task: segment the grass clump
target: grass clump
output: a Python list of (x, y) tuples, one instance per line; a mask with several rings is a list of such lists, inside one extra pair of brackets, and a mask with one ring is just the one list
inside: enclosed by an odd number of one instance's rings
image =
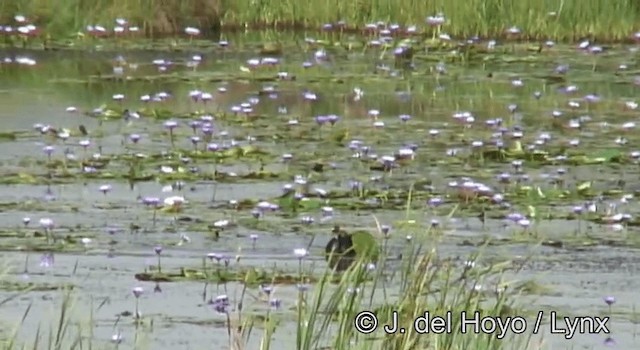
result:
[[(498, 283), (493, 290), (487, 289), (485, 283), (500, 277), (506, 265), (498, 264), (476, 269), (474, 260), (457, 263), (449, 259), (441, 259), (435, 250), (424, 253), (420, 247), (407, 247), (402, 264), (389, 274), (385, 265), (389, 264), (383, 258), (374, 269), (372, 265), (356, 264), (342, 276), (342, 281), (334, 289), (328, 284), (329, 278), (322, 279), (307, 301), (306, 296), (300, 296), (299, 304), (306, 306), (299, 312), (297, 349), (314, 349), (324, 347), (334, 349), (358, 348), (377, 349), (420, 349), (424, 348), (443, 349), (504, 349), (506, 345), (497, 339), (495, 334), (464, 334), (460, 332), (460, 315), (464, 310), (469, 315), (477, 311), (483, 316), (502, 317), (512, 314), (516, 307), (506, 291), (506, 284)], [(440, 334), (417, 332), (413, 326), (414, 319), (424, 316), (426, 311), (433, 318), (451, 313), (451, 331)], [(354, 326), (357, 315), (364, 311), (374, 313), (378, 321), (378, 328), (369, 334), (359, 333)], [(530, 338), (520, 337), (508, 345), (521, 349), (528, 349)], [(384, 325), (392, 326), (395, 322), (405, 330), (388, 336), (383, 330)], [(390, 284), (400, 287), (398, 294), (391, 295), (387, 289)], [(373, 281), (367, 281), (369, 276), (373, 276)]]
[(483, 0), (425, 1), (409, 0), (395, 1), (387, 0), (346, 2), (334, 0), (313, 0), (309, 1), (291, 0), (280, 1), (230, 0), (196, 0), (187, 2), (175, 0), (160, 1), (148, 0), (100, 0), (96, 1), (76, 0), (18, 0), (1, 0), (0, 11), (5, 17), (0, 19), (7, 23), (12, 15), (19, 13), (30, 17), (45, 27), (48, 32), (54, 35), (70, 34), (92, 24), (110, 25), (117, 18), (125, 18), (138, 25), (148, 34), (169, 34), (184, 31), (185, 26), (196, 26), (205, 31), (216, 31), (222, 28), (320, 28), (323, 24), (344, 21), (346, 28), (362, 28), (365, 24), (378, 21), (423, 25), (427, 16), (443, 13), (448, 18), (444, 26), (430, 28), (434, 31), (442, 31), (455, 36), (481, 35), (487, 37), (504, 36), (507, 29), (516, 26), (521, 29), (524, 37), (531, 39), (573, 40), (585, 37), (595, 37), (602, 40), (621, 40), (630, 38), (638, 22), (640, 11), (640, 5), (634, 0), (609, 1), (605, 0), (528, 1), (506, 0)]

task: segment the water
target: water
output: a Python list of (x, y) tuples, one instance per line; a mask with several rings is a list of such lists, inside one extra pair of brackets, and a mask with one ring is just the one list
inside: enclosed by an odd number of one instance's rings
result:
[[(205, 303), (213, 294), (238, 295), (241, 285), (210, 286), (205, 299), (201, 282), (160, 283), (158, 292), (155, 283), (136, 281), (133, 276), (157, 264), (153, 246), (163, 244), (162, 271), (177, 271), (182, 267), (199, 267), (209, 251), (242, 257), (242, 266), (273, 267), (292, 272), (298, 267), (292, 249), (307, 246), (315, 233), (307, 268), (320, 272), (326, 265), (320, 256), (334, 222), (349, 228), (375, 230), (375, 219), (392, 225), (391, 255), (397, 255), (406, 244), (405, 236), (412, 233), (416, 241), (434, 245), (424, 233), (432, 219), (439, 219), (445, 236), (437, 245), (441, 256), (465, 257), (479, 249), (475, 246), (486, 236), (504, 240), (489, 249), (489, 258), (504, 259), (534, 255), (521, 272), (511, 277), (521, 281), (533, 279), (549, 290), (520, 298), (534, 314), (540, 310), (574, 316), (607, 315), (609, 311), (602, 298), (610, 294), (616, 298), (609, 325), (618, 348), (631, 348), (637, 332), (636, 230), (632, 225), (626, 228), (582, 222), (577, 234), (577, 222), (552, 215), (571, 212), (571, 207), (586, 200), (575, 195), (551, 197), (553, 193), (591, 179), (594, 191), (610, 191), (619, 179), (627, 182), (621, 192), (630, 194), (637, 185), (637, 166), (569, 165), (564, 187), (549, 183), (547, 174), (555, 174), (559, 165), (524, 166), (534, 188), (538, 186), (550, 197), (526, 201), (514, 195), (514, 183), (505, 187), (506, 197), (513, 197), (514, 209), (489, 208), (488, 213), (526, 212), (530, 202), (537, 208), (538, 217), (553, 216), (534, 224), (535, 237), (502, 219), (477, 220), (473, 206), (446, 218), (456, 198), (446, 184), (464, 175), (500, 188), (494, 175), (507, 171), (517, 176), (508, 162), (448, 161), (445, 150), (458, 147), (464, 155), (473, 140), (488, 140), (492, 130), (481, 123), (497, 116), (524, 126), (531, 141), (541, 132), (553, 133), (548, 149), (555, 150), (572, 138), (580, 138), (586, 154), (612, 150), (625, 154), (634, 149), (636, 139), (632, 132), (621, 133), (617, 124), (637, 119), (637, 112), (624, 109), (622, 103), (637, 95), (631, 75), (614, 76), (618, 65), (632, 58), (625, 48), (616, 48), (601, 58), (598, 72), (590, 72), (592, 62), (564, 47), (533, 58), (526, 52), (503, 54), (514, 62), (489, 61), (485, 64), (448, 64), (448, 75), (433, 75), (429, 71), (446, 54), (427, 61), (428, 54), (415, 57), (415, 70), (394, 75), (374, 70), (377, 64), (393, 67), (393, 59), (375, 50), (333, 54), (333, 62), (304, 70), (300, 63), (313, 58), (313, 47), (306, 51), (286, 45), (280, 68), (244, 74), (239, 67), (258, 55), (260, 41), (252, 36), (230, 40), (243, 44), (225, 51), (209, 46), (183, 52), (137, 51), (121, 52), (46, 52), (18, 50), (0, 51), (0, 56), (28, 55), (38, 62), (35, 67), (1, 65), (0, 115), (5, 133), (16, 135), (16, 140), (3, 140), (0, 160), (4, 177), (31, 174), (34, 183), (0, 185), (0, 231), (1, 265), (8, 267), (8, 281), (74, 285), (73, 331), (91, 332), (100, 346), (113, 347), (111, 337), (119, 332), (124, 338), (118, 348), (133, 348), (136, 340), (151, 348), (194, 349), (229, 346), (225, 319)], [(52, 170), (41, 148), (55, 143), (54, 161), (63, 162), (65, 152), (87, 162), (100, 148), (103, 155), (134, 153), (158, 154), (172, 149), (160, 122), (145, 117), (130, 124), (117, 120), (104, 122), (83, 114), (103, 104), (134, 110), (150, 105), (139, 100), (139, 96), (167, 91), (173, 98), (157, 104), (172, 117), (199, 109), (215, 115), (251, 97), (260, 97), (260, 103), (252, 108), (259, 117), (216, 119), (214, 141), (221, 145), (255, 136), (253, 143), (267, 152), (263, 159), (232, 159), (216, 165), (209, 158), (191, 160), (204, 173), (238, 173), (239, 177), (216, 181), (186, 177), (185, 188), (162, 193), (162, 188), (175, 182), (174, 176), (159, 173), (161, 163), (179, 167), (176, 160), (152, 160), (145, 170), (156, 178), (131, 185), (119, 175), (127, 172), (128, 164), (115, 157), (96, 179), (81, 175), (79, 164), (73, 160)], [(350, 179), (368, 182), (372, 188), (387, 191), (387, 199), (375, 209), (354, 210), (337, 199), (330, 202), (337, 210), (332, 220), (323, 220), (318, 206), (292, 216), (269, 213), (258, 226), (250, 218), (249, 209), (233, 210), (229, 200), (270, 200), (279, 196), (294, 174), (308, 172), (313, 163), (324, 163), (326, 171), (314, 174), (313, 187), (344, 191)], [(62, 299), (60, 290), (27, 292), (3, 305), (1, 323), (11, 328), (30, 305), (31, 309), (19, 331), (20, 339), (32, 339), (36, 329), (46, 332), (56, 324)], [(419, 144), (416, 161), (373, 182), (369, 179), (380, 174), (353, 160), (353, 152), (344, 146), (352, 139), (361, 139), (378, 155), (392, 154), (407, 142)], [(53, 267), (40, 267), (41, 252), (27, 252), (40, 217), (54, 218), (56, 235), (91, 238), (91, 242), (73, 252), (56, 252)], [(274, 348), (294, 348), (295, 318), (290, 309), (295, 304), (296, 286), (280, 285), (276, 292), (284, 304), (279, 313), (283, 319), (274, 338)], [(600, 348), (607, 334), (580, 334), (569, 340), (550, 332), (546, 323), (538, 336), (546, 349)], [(425, 179), (448, 199), (441, 209), (425, 210), (425, 190), (419, 190), (409, 212), (405, 211), (406, 198), (393, 199), (393, 192)], [(165, 197), (174, 194), (183, 195), (189, 201), (184, 212), (174, 215), (159, 212), (154, 225), (153, 211), (138, 202), (142, 196)], [(563, 110), (566, 120), (588, 114), (595, 120), (580, 131), (554, 128), (549, 115), (553, 109)], [(204, 57), (196, 70), (176, 64), (161, 74), (150, 61), (160, 58), (181, 63), (196, 53)], [(73, 131), (65, 143), (42, 135), (32, 128), (38, 122)], [(545, 77), (558, 62), (571, 62), (572, 72), (564, 84), (552, 84)], [(127, 79), (109, 80), (103, 77), (112, 74), (112, 61), (120, 53), (138, 69), (125, 68)], [(145, 288), (139, 303), (146, 322), (138, 328), (125, 312), (134, 312), (133, 286)], [(181, 125), (175, 132), (175, 149), (190, 150), (191, 128)], [(461, 126), (451, 118), (452, 113), (470, 109), (478, 119), (474, 127)], [(337, 114), (342, 119), (333, 127), (314, 128), (314, 115)], [(258, 314), (268, 309), (268, 302), (254, 290), (246, 309)], [(213, 92), (214, 102), (206, 105), (189, 100), (189, 91), (197, 89)], [(215, 237), (207, 225), (225, 219), (238, 222)], [(274, 175), (274, 179), (249, 180), (244, 174), (257, 171), (261, 167)], [(577, 83), (582, 92), (572, 95), (556, 94), (557, 87)], [(537, 239), (563, 241), (564, 249), (533, 245)], [(369, 109), (378, 109), (385, 128), (373, 128)], [(296, 73), (296, 81), (273, 81), (278, 70)], [(581, 97), (588, 92), (604, 97), (599, 104), (586, 104)], [(257, 93), (267, 85), (277, 86), (278, 98)], [(620, 209), (633, 214), (638, 207), (634, 198)], [(126, 141), (126, 136), (135, 132), (143, 137), (137, 145)], [(505, 106), (516, 102), (522, 112), (511, 116)], [(316, 218), (308, 228), (298, 219), (305, 214)], [(291, 164), (285, 165), (279, 160), (283, 153), (293, 153)], [(250, 338), (247, 349), (259, 348), (259, 335)], [(304, 100), (303, 91), (315, 91), (318, 101)], [(93, 143), (86, 152), (77, 143), (86, 138)], [(362, 100), (354, 100), (353, 88), (365, 90)], [(519, 76), (526, 86), (514, 89), (511, 81)], [(397, 119), (400, 113), (414, 116), (406, 124)], [(347, 131), (343, 146), (331, 140)], [(80, 124), (88, 128), (90, 136), (77, 135)], [(103, 183), (113, 187), (105, 196), (98, 189)], [(112, 102), (113, 94), (125, 94), (124, 102)], [(566, 107), (567, 101), (582, 101), (579, 108)], [(630, 142), (615, 144), (616, 135), (623, 135)], [(621, 196), (607, 195), (601, 207)], [(432, 128), (442, 131), (438, 137), (427, 136)], [(532, 97), (534, 90), (545, 93), (539, 101)], [(15, 293), (0, 290), (0, 300)], [(295, 118), (303, 127), (286, 126)], [(249, 235), (260, 235), (254, 248)], [(68, 106), (76, 106), (80, 112), (66, 112)], [(612, 125), (608, 129), (598, 126), (602, 120)], [(406, 225), (407, 219), (417, 220), (418, 226)], [(276, 113), (281, 106), (287, 106), (287, 114)], [(32, 219), (28, 227), (22, 224), (24, 216)], [(181, 235), (189, 236), (190, 241), (181, 243)], [(132, 233), (131, 225), (142, 227)]]

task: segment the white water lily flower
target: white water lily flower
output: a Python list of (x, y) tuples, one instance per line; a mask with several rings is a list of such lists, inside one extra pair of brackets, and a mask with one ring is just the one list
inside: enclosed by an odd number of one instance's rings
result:
[(298, 249), (294, 249), (293, 254), (294, 252), (294, 256), (295, 256), (300, 259), (301, 259), (307, 256), (308, 254), (308, 253), (307, 249), (303, 248), (296, 248)]
[(223, 219), (224, 220), (219, 220), (213, 223), (214, 227), (219, 228), (224, 228), (228, 226), (229, 224), (229, 220)]
[(525, 218), (518, 220), (517, 224), (524, 228), (526, 228), (530, 226), (530, 220), (529, 220)]
[(120, 344), (122, 342), (123, 338), (122, 333), (121, 335), (120, 331), (117, 331), (117, 333), (113, 334), (111, 338), (111, 342), (116, 344)]
[(39, 221), (40, 226), (46, 229), (51, 229), (54, 225), (54, 223), (52, 219), (48, 218), (41, 218)]
[(169, 166), (163, 166), (165, 165), (161, 166), (160, 170), (162, 173), (169, 174), (174, 172), (174, 170), (173, 168)]
[(200, 30), (198, 28), (192, 27), (186, 27), (185, 29), (185, 33), (188, 35), (192, 36), (196, 36), (200, 34)]
[(186, 201), (183, 196), (171, 196), (164, 199), (164, 204), (167, 206), (173, 206), (171, 207), (179, 206), (187, 202)]
[(255, 206), (259, 209), (264, 211), (270, 209), (271, 205), (272, 204), (266, 201), (261, 201)]
[(400, 150), (399, 148), (397, 155), (401, 158), (409, 158), (413, 159), (415, 157), (415, 153), (412, 149), (408, 148), (401, 148)]

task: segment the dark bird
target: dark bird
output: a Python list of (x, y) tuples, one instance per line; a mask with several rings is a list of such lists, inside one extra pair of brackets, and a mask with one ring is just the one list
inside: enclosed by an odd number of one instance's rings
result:
[(351, 235), (345, 231), (340, 229), (340, 227), (336, 225), (331, 232), (336, 235), (327, 244), (325, 248), (326, 255), (325, 257), (330, 267), (339, 272), (347, 270), (353, 263), (356, 259), (356, 251), (355, 251)]

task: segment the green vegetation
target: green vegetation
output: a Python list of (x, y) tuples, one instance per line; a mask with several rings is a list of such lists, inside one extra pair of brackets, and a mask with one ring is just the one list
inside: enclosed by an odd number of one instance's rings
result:
[[(360, 335), (352, 328), (356, 312), (373, 309), (384, 325), (396, 310), (405, 325), (428, 310), (434, 315), (479, 311), (483, 316), (532, 315), (537, 295), (557, 295), (563, 314), (585, 313), (584, 305), (594, 302), (593, 314), (611, 313), (612, 300), (602, 304), (602, 294), (631, 289), (630, 284), (603, 283), (599, 273), (639, 265), (631, 250), (640, 246), (638, 207), (639, 134), (634, 131), (638, 110), (636, 53), (627, 46), (591, 46), (582, 50), (533, 42), (490, 45), (485, 41), (463, 44), (431, 36), (436, 34), (501, 36), (515, 24), (526, 38), (573, 40), (585, 36), (611, 41), (629, 38), (638, 13), (635, 2), (589, 0), (524, 2), (488, 1), (381, 3), (306, 2), (193, 1), (83, 2), (0, 2), (7, 23), (16, 12), (32, 17), (52, 39), (48, 48), (74, 48), (78, 51), (44, 52), (8, 49), (0, 73), (6, 84), (2, 98), (11, 119), (0, 135), (0, 146), (6, 147), (0, 177), (0, 211), (7, 213), (0, 229), (0, 252), (27, 258), (0, 277), (0, 315), (13, 299), (64, 290), (58, 323), (13, 334), (13, 328), (0, 327), (0, 348), (80, 349), (118, 347), (92, 332), (112, 322), (117, 344), (119, 328), (130, 334), (123, 345), (146, 348), (138, 333), (153, 335), (155, 323), (182, 336), (181, 322), (203, 322), (199, 331), (217, 349), (224, 334), (233, 350), (258, 348), (246, 345), (258, 336), (261, 350), (283, 347), (272, 343), (281, 331), (287, 348), (302, 350), (330, 349), (531, 350), (542, 347), (524, 335), (500, 342), (494, 334), (462, 334), (454, 317), (453, 333), (437, 334)], [(284, 33), (261, 31), (242, 38), (226, 32), (227, 49), (207, 38), (160, 37), (192, 25), (208, 31), (217, 27), (315, 27), (342, 19), (354, 26), (377, 20), (417, 23), (442, 10), (449, 22), (425, 35), (370, 44), (378, 36), (326, 33)], [(345, 272), (325, 270), (324, 247), (335, 222), (351, 234), (358, 261)], [(95, 39), (73, 33), (92, 23), (108, 26), (122, 16), (157, 38)], [(207, 309), (206, 320), (176, 319), (175, 310), (147, 307), (150, 303)], [(279, 56), (276, 64), (249, 64), (252, 57)], [(28, 257), (42, 253), (40, 273), (31, 271)], [(22, 65), (14, 51), (37, 59), (37, 64)], [(108, 294), (100, 305), (86, 305), (99, 293)], [(597, 277), (574, 277), (575, 269), (587, 270)], [(538, 271), (553, 271), (551, 282), (538, 278)], [(109, 308), (94, 324), (93, 313), (104, 306)], [(626, 319), (632, 306), (620, 296)], [(408, 55), (394, 55), (394, 49), (407, 47)], [(615, 337), (631, 337), (623, 328)], [(192, 348), (209, 343), (195, 339)]]
[(1, 0), (0, 5), (0, 19), (6, 22), (15, 14), (20, 13), (32, 18), (54, 37), (69, 35), (83, 29), (86, 25), (97, 24), (108, 26), (118, 17), (125, 18), (138, 25), (148, 34), (156, 35), (183, 32), (184, 26), (196, 26), (205, 31), (211, 31), (221, 28), (318, 28), (326, 23), (334, 23), (343, 19), (350, 28), (361, 27), (365, 24), (377, 21), (387, 21), (424, 26), (425, 17), (441, 12), (447, 17), (447, 23), (440, 30), (454, 36), (467, 36), (478, 35), (486, 37), (504, 36), (505, 30), (513, 26), (519, 27), (527, 39), (576, 40), (583, 37), (595, 37), (603, 41), (630, 39), (640, 20), (640, 3), (634, 0), (531, 0), (527, 1), (511, 0), (399, 0), (352, 1), (328, 0), (197, 0), (191, 1), (169, 0), (164, 1), (144, 0)]

